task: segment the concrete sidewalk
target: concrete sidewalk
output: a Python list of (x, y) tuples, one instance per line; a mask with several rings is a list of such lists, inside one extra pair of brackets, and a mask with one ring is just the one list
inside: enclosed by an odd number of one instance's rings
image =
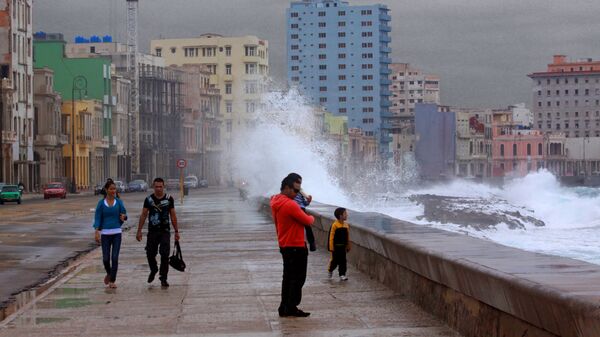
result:
[(307, 318), (281, 318), (276, 314), (280, 298), (282, 264), (271, 219), (240, 199), (237, 190), (204, 189), (186, 199), (186, 205), (182, 206), (177, 202), (177, 210), (180, 221), (183, 255), (188, 267), (184, 274), (171, 269), (169, 276), (170, 288), (162, 289), (157, 279), (152, 285), (147, 285), (148, 268), (143, 244), (134, 240), (135, 230), (124, 234), (116, 291), (107, 289), (102, 282), (104, 275), (99, 251), (92, 252), (74, 275), (0, 328), (0, 337), (41, 336), (317, 336), (459, 336), (453, 330), (387, 288), (349, 267), (347, 282), (326, 280), (326, 266), (330, 256), (321, 248), (309, 256), (309, 269), (301, 309), (313, 313)]

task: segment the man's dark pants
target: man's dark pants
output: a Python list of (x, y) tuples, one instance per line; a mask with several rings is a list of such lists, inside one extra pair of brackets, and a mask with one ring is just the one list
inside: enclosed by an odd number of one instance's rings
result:
[(283, 259), (283, 274), (281, 298), (281, 303), (279, 309), (278, 308), (280, 314), (290, 314), (296, 311), (302, 297), (302, 288), (306, 280), (307, 268), (307, 263), (308, 249), (305, 247), (285, 247), (279, 249)]
[(160, 269), (159, 275), (161, 280), (167, 280), (167, 278), (169, 267), (170, 241), (170, 232), (148, 232), (147, 236), (146, 253), (151, 272), (159, 271), (157, 264), (156, 257), (157, 253), (160, 253), (161, 258)]

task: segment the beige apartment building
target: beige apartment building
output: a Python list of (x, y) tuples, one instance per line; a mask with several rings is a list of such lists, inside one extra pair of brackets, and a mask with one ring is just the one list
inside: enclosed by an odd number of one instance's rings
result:
[(269, 53), (268, 42), (255, 36), (233, 37), (226, 37), (215, 34), (205, 34), (195, 38), (161, 39), (151, 41), (151, 53), (165, 59), (167, 65), (173, 65), (180, 66), (198, 64), (206, 65), (211, 73), (210, 83), (215, 84), (221, 95), (220, 113), (222, 120), (222, 143), (226, 152), (230, 152), (232, 144), (232, 136), (245, 128), (254, 124), (261, 104), (261, 95), (265, 92), (269, 73)]
[(32, 28), (32, 0), (0, 0), (0, 144), (0, 181), (10, 183), (22, 182), (28, 191), (34, 189), (34, 181), (33, 176), (38, 164), (33, 159), (33, 127), (34, 123), (33, 104)]
[(389, 65), (391, 70), (390, 78), (392, 82), (390, 86), (391, 95), (390, 99), (391, 103), (390, 110), (392, 124), (390, 150), (396, 165), (400, 165), (406, 153), (414, 153), (415, 147), (415, 105), (419, 103), (425, 103), (440, 104), (440, 96), (439, 77), (426, 74), (407, 63), (393, 63)]

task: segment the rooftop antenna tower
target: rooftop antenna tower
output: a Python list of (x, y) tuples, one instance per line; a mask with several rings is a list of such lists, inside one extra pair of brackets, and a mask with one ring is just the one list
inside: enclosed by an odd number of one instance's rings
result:
[(139, 173), (140, 156), (139, 141), (139, 79), (138, 56), (138, 0), (126, 0), (127, 4), (127, 68), (131, 84), (129, 103), (129, 117), (130, 123), (129, 128), (130, 136), (129, 147), (129, 152), (131, 163), (131, 172), (135, 174)]

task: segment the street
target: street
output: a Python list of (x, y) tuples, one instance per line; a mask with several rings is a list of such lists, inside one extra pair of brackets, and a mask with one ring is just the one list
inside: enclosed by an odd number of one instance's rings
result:
[[(97, 246), (93, 239), (93, 218), (98, 196), (76, 196), (70, 195), (65, 199), (45, 199), (24, 200), (22, 204), (8, 203), (0, 206), (0, 285), (0, 303), (7, 301), (11, 294), (38, 284), (49, 276), (61, 262), (65, 261), (91, 249)], [(137, 225), (137, 219), (141, 210), (143, 199), (147, 193), (130, 193), (121, 195), (129, 212), (129, 224)]]

